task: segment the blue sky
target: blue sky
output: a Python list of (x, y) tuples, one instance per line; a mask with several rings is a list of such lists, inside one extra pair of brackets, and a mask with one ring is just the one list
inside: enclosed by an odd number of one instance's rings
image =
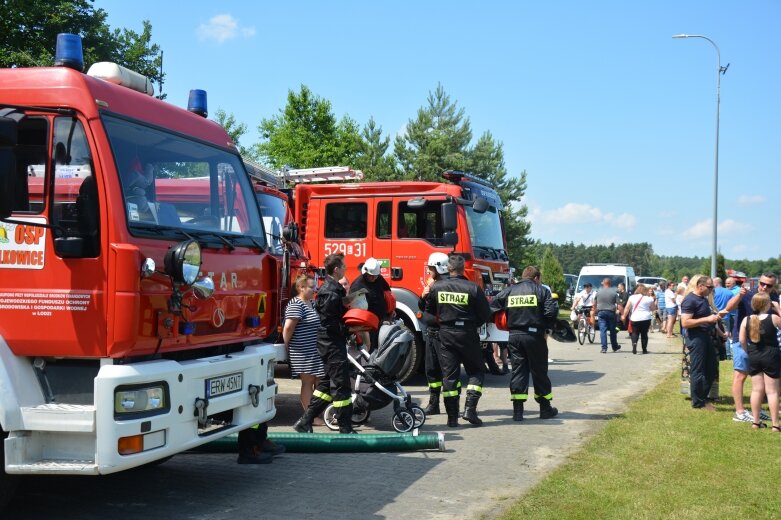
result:
[(243, 144), (255, 143), (260, 120), (274, 115), (285, 105), (288, 90), (304, 84), (331, 103), (337, 117), (348, 115), (362, 125), (372, 116), (391, 137), (401, 132), (439, 82), (469, 117), (475, 139), (487, 129), (504, 147), (506, 166), (513, 176), (526, 169), (528, 186), (524, 202), (529, 206), (533, 237), (547, 242), (601, 244), (647, 241), (661, 255), (707, 256), (711, 255), (716, 107), (716, 50), (704, 39), (671, 39), (681, 33), (706, 35), (720, 45), (722, 65), (731, 64), (721, 81), (718, 218), (720, 251), (728, 258), (764, 259), (781, 255), (774, 222), (781, 212), (781, 66), (781, 2), (776, 0), (644, 1), (395, 1), (177, 2), (100, 0), (94, 6), (107, 10), (109, 25), (140, 30), (143, 19), (152, 21), (154, 41), (163, 47), (168, 102), (184, 107), (191, 87), (208, 91), (210, 114), (222, 107), (251, 128)]

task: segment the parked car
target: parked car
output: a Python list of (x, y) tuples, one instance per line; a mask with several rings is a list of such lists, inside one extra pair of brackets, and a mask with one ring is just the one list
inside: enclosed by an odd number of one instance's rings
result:
[(646, 286), (652, 286), (662, 284), (662, 283), (667, 284), (667, 280), (662, 277), (650, 277), (642, 276), (636, 278), (636, 284), (642, 284)]

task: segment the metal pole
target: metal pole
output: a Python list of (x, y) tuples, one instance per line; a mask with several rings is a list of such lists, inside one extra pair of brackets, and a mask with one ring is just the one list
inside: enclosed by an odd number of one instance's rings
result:
[(720, 60), (720, 50), (718, 46), (714, 41), (707, 37), (702, 35), (690, 35), (682, 34), (680, 35), (674, 35), (673, 38), (699, 38), (707, 40), (714, 48), (717, 54), (717, 79), (716, 102), (716, 118), (715, 151), (714, 181), (713, 190), (713, 217), (712, 242), (711, 277), (715, 277), (717, 268), (717, 228), (718, 206), (718, 180), (719, 158), (719, 137), (720, 115), (720, 76), (725, 73), (729, 65), (722, 67)]

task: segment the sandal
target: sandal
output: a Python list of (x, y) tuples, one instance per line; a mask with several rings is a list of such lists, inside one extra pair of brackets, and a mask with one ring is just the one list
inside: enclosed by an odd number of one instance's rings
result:
[(762, 422), (757, 423), (756, 422), (752, 423), (752, 429), (758, 429), (767, 428), (767, 424), (766, 424)]
[(781, 433), (781, 426), (772, 426), (771, 428), (772, 432), (777, 433)]

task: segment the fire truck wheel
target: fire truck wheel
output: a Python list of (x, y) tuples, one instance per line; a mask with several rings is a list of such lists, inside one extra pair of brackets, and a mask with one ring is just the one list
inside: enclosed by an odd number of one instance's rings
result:
[(396, 314), (403, 322), (403, 327), (410, 331), (414, 337), (413, 345), (408, 356), (399, 372), (399, 382), (404, 383), (413, 376), (421, 369), (423, 364), (425, 344), (421, 332), (416, 332), (408, 317), (402, 314)]
[(0, 429), (0, 462), (4, 465), (0, 470), (0, 511), (4, 510), (3, 509), (13, 496), (19, 479), (17, 475), (10, 475), (5, 472), (4, 467), (5, 463), (4, 450), (4, 440), (8, 435), (4, 430)]

